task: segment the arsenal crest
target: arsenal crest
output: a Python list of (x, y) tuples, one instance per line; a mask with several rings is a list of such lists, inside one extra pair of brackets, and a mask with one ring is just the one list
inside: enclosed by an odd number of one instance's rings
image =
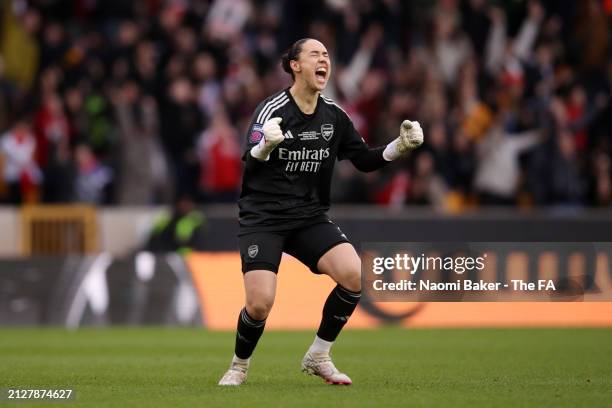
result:
[(325, 124), (321, 126), (321, 134), (324, 140), (328, 141), (333, 137), (334, 129), (332, 124)]
[(255, 258), (258, 253), (258, 245), (252, 245), (248, 247), (248, 254), (250, 258)]

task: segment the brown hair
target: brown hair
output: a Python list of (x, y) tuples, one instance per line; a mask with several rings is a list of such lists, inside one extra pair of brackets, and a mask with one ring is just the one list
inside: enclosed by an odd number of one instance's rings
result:
[(292, 79), (295, 80), (295, 75), (290, 65), (290, 61), (299, 59), (299, 54), (301, 53), (303, 44), (311, 38), (303, 38), (298, 40), (283, 54), (281, 58), (283, 70), (291, 75)]

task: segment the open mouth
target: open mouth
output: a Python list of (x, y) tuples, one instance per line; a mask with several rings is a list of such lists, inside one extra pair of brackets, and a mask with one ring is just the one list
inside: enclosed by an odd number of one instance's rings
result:
[(325, 68), (318, 68), (317, 70), (316, 68), (315, 74), (318, 79), (322, 79), (322, 80), (326, 79), (327, 73), (327, 69)]

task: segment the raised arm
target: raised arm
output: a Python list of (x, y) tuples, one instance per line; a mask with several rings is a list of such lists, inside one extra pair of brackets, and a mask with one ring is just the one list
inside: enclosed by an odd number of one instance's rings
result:
[(348, 134), (339, 155), (339, 159), (348, 158), (359, 171), (370, 172), (379, 169), (389, 162), (397, 159), (420, 146), (423, 142), (423, 132), (418, 122), (414, 121), (404, 120), (400, 127), (399, 136), (387, 145), (373, 148), (369, 148), (350, 123)]
[(284, 137), (280, 125), (282, 118), (278, 117), (274, 117), (265, 122), (262, 127), (263, 136), (259, 142), (259, 143), (252, 147), (250, 151), (251, 156), (261, 161), (268, 161), (271, 153), (276, 147), (279, 144), (284, 140)]

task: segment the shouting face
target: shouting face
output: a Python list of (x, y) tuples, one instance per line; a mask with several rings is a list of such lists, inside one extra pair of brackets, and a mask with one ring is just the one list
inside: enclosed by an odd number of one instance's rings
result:
[(328, 52), (324, 45), (320, 42), (314, 39), (310, 39), (303, 43), (300, 54), (297, 59), (291, 61), (291, 66), (297, 80), (303, 81), (309, 88), (321, 91), (324, 89), (331, 74), (331, 63)]

